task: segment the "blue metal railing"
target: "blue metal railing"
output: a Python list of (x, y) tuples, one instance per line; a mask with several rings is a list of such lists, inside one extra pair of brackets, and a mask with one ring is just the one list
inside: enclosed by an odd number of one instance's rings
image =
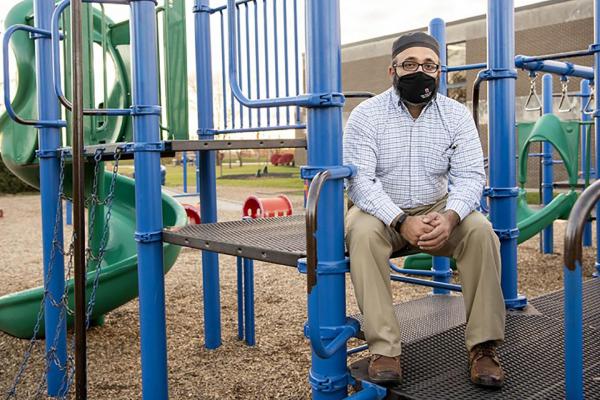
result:
[(66, 127), (66, 121), (57, 119), (58, 120), (32, 120), (20, 117), (15, 111), (12, 106), (10, 94), (9, 46), (10, 40), (13, 34), (19, 31), (23, 31), (38, 35), (42, 37), (50, 37), (50, 31), (44, 29), (33, 27), (26, 25), (13, 25), (7, 29), (4, 35), (2, 46), (3, 50), (3, 69), (4, 91), (4, 101), (6, 110), (11, 119), (20, 124), (38, 127)]
[[(59, 100), (68, 110), (72, 110), (72, 104), (65, 96), (62, 89), (62, 84), (60, 64), (59, 21), (60, 17), (64, 11), (70, 4), (70, 0), (63, 0), (54, 10), (51, 21), (52, 55), (52, 61), (53, 83), (54, 91)], [(142, 106), (146, 110), (142, 110), (138, 105), (138, 108), (124, 109), (84, 109), (84, 115), (110, 115), (115, 116), (136, 114), (160, 114), (160, 107), (156, 106), (151, 109), (147, 107)]]
[[(206, 12), (214, 16), (220, 27), (220, 49), (214, 53), (220, 55), (222, 80), (222, 116), (219, 120), (221, 126), (213, 131), (214, 134), (236, 133), (296, 129), (306, 129), (305, 124), (301, 123), (300, 106), (319, 106), (330, 101), (332, 96), (327, 94), (311, 96), (301, 94), (300, 39), (298, 20), (298, 0), (291, 0), (228, 0), (227, 5), (211, 8), (194, 8), (198, 12)], [(290, 110), (290, 106), (296, 106), (294, 116)], [(285, 108), (283, 113), (281, 107)]]
[(591, 211), (598, 203), (600, 199), (600, 181), (596, 181), (584, 191), (572, 208), (565, 233), (564, 250), (564, 314), (565, 318), (564, 323), (565, 334), (564, 338), (565, 350), (565, 391), (567, 399), (583, 399), (583, 328), (582, 273), (582, 238), (585, 224)]

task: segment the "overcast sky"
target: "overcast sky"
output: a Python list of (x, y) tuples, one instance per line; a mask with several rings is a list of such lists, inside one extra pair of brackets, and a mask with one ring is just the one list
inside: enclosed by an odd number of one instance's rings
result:
[[(448, 22), (486, 13), (487, 5), (487, 0), (420, 0), (416, 2), (393, 0), (341, 0), (342, 43), (348, 43), (427, 26), (430, 20), (437, 17)], [(514, 0), (515, 7), (540, 2), (540, 0)]]
[[(437, 17), (441, 18), (448, 22), (485, 13), (487, 6), (487, 0), (421, 0), (414, 2), (395, 0), (340, 0), (341, 9), (342, 43), (348, 43), (426, 26), (431, 19)], [(123, 6), (113, 6), (107, 6), (109, 15), (116, 20), (123, 20)], [(2, 0), (3, 6), (0, 10), (0, 17), (2, 21), (8, 10), (19, 0)], [(540, 0), (514, 0), (515, 7), (542, 1)], [(225, 3), (225, 0), (210, 1), (212, 6), (218, 6)], [(193, 0), (186, 0), (190, 11), (193, 4)]]

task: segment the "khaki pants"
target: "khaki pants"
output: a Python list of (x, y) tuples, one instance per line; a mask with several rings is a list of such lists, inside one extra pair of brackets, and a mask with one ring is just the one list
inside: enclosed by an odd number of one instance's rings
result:
[[(357, 301), (364, 318), (363, 330), (371, 353), (387, 356), (398, 356), (401, 351), (400, 327), (395, 317), (391, 288), (389, 258), (393, 252), (400, 250), (409, 244), (396, 231), (379, 220), (354, 206), (350, 208), (346, 217), (346, 240), (350, 255), (350, 270)], [(490, 340), (503, 341), (505, 324), (505, 307), (500, 282), (501, 265), (498, 239), (489, 222), (481, 213), (474, 211), (455, 227), (447, 243), (433, 255), (452, 256), (456, 261), (461, 280), (466, 313), (466, 346), (469, 351), (474, 345)], [(410, 215), (423, 215), (433, 211), (445, 210), (446, 198), (433, 205), (404, 210)]]

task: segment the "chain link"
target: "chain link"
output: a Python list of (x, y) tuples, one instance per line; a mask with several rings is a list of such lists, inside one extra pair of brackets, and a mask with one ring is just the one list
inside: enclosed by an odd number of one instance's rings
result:
[[(60, 371), (65, 371), (59, 392), (59, 398), (63, 399), (67, 398), (74, 379), (75, 372), (74, 357), (75, 337), (72, 338), (67, 354), (67, 361), (63, 364), (57, 354), (57, 347), (63, 324), (68, 316), (75, 314), (68, 306), (69, 283), (73, 269), (74, 237), (72, 234), (68, 252), (64, 252), (64, 244), (58, 239), (59, 229), (62, 223), (62, 201), (65, 197), (64, 190), (65, 152), (60, 150), (58, 201), (51, 250), (42, 298), (35, 325), (33, 334), (12, 385), (7, 394), (6, 400), (17, 397), (17, 388), (26, 370), (34, 349), (44, 313), (44, 305), (47, 300), (52, 307), (60, 308), (59, 319), (53, 342), (46, 353), (45, 364), (34, 398), (43, 398), (45, 389), (47, 385), (47, 373), (51, 364), (57, 366)], [(101, 268), (101, 264), (104, 258), (109, 235), (109, 225), (112, 214), (112, 209), (120, 160), (122, 155), (122, 147), (117, 147), (114, 156), (114, 160), (109, 188), (105, 199), (101, 200), (98, 194), (99, 180), (104, 178), (103, 171), (100, 171), (104, 149), (98, 149), (94, 156), (94, 173), (91, 193), (85, 203), (88, 207), (89, 215), (88, 244), (86, 248), (86, 271), (91, 261), (95, 263), (95, 273), (91, 292), (86, 311), (86, 329), (89, 328), (91, 317), (95, 303)], [(49, 291), (47, 285), (56, 259), (57, 253), (64, 257), (68, 257), (66, 269), (67, 273), (65, 278), (66, 284), (60, 300), (55, 299)], [(96, 221), (96, 210), (97, 206), (107, 206), (104, 218), (104, 224), (97, 254), (92, 249), (92, 238)]]
[[(38, 341), (37, 337), (40, 329), (41, 323), (44, 313), (44, 306), (46, 299), (50, 297), (47, 285), (52, 274), (52, 270), (55, 262), (57, 253), (64, 254), (63, 244), (58, 240), (59, 228), (62, 223), (62, 201), (64, 194), (64, 183), (65, 155), (63, 151), (60, 151), (59, 172), (59, 183), (57, 201), (56, 217), (53, 232), (53, 236), (51, 249), (47, 272), (44, 281), (44, 289), (34, 328), (34, 330), (31, 338), (11, 387), (8, 391), (5, 399), (8, 400), (12, 398), (16, 398), (17, 392), (17, 388), (26, 369), (35, 346)], [(48, 364), (46, 363), (44, 374), (44, 381), (48, 368)], [(58, 328), (60, 334), (60, 324)]]

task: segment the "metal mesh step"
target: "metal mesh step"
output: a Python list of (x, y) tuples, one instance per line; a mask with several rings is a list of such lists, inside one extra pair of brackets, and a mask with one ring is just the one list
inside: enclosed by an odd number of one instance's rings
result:
[[(591, 279), (583, 283), (583, 320), (584, 326), (588, 326), (592, 328), (600, 330), (600, 279)], [(530, 303), (539, 311), (545, 315), (563, 321), (563, 311), (564, 291), (560, 290), (555, 292), (544, 295), (531, 300)]]
[[(402, 355), (403, 381), (401, 386), (390, 389), (389, 399), (435, 399), (456, 400), (479, 399), (500, 399), (504, 400), (545, 399), (552, 400), (564, 398), (563, 333), (562, 325), (552, 318), (544, 316), (526, 316), (508, 314), (506, 324), (506, 343), (500, 347), (499, 352), (506, 375), (505, 386), (500, 390), (492, 390), (475, 387), (469, 381), (467, 354), (464, 345), (464, 324), (404, 346)], [(600, 336), (597, 331), (586, 327), (584, 331), (585, 355), (584, 370), (586, 398), (600, 399)], [(359, 380), (365, 378), (368, 361), (364, 359), (351, 366), (352, 375)]]
[[(465, 323), (465, 314), (463, 297), (458, 295), (436, 295), (422, 298), (399, 304), (394, 305), (395, 314), (401, 329), (402, 343), (409, 343), (423, 338), (428, 337)], [(360, 314), (352, 317), (359, 321), (361, 328), (358, 337), (364, 340), (363, 323), (363, 316)]]
[(164, 230), (163, 235), (163, 241), (178, 245), (264, 261), (295, 267), (299, 258), (305, 257), (306, 251), (305, 219), (303, 215), (296, 216), (233, 221), (192, 225), (173, 230)]

